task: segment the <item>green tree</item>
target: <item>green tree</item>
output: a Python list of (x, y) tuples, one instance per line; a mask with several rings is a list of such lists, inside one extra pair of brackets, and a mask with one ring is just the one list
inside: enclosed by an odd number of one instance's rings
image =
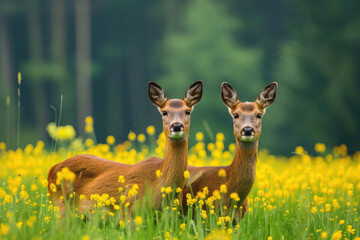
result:
[[(167, 32), (161, 50), (163, 54), (162, 59), (164, 74), (159, 78), (159, 82), (164, 88), (166, 93), (172, 97), (176, 97), (181, 98), (188, 86), (195, 81), (200, 79), (204, 81), (204, 92), (202, 101), (194, 112), (193, 116), (192, 126), (193, 132), (198, 131), (203, 131), (208, 132), (209, 137), (213, 137), (213, 133), (224, 132), (229, 136), (232, 131), (232, 126), (230, 117), (226, 108), (222, 103), (220, 96), (220, 88), (221, 82), (226, 81), (233, 85), (237, 90), (241, 100), (255, 100), (262, 86), (261, 82), (259, 69), (261, 58), (261, 51), (251, 48), (245, 48), (236, 42), (234, 36), (237, 31), (241, 31), (240, 25), (236, 18), (230, 15), (227, 10), (225, 5), (218, 1), (196, 0), (189, 2), (185, 8), (178, 24), (177, 30)], [(212, 130), (208, 130), (207, 125)], [(224, 120), (227, 121), (224, 125)]]
[(358, 92), (360, 92), (358, 62), (359, 64), (360, 20), (358, 12), (359, 3), (354, 1), (341, 1), (331, 0), (314, 3), (303, 1), (297, 1), (293, 3), (296, 10), (295, 18), (293, 18), (290, 27), (291, 37), (282, 47), (280, 61), (278, 61), (275, 79), (279, 79), (280, 84), (288, 91), (279, 99), (282, 110), (277, 116), (287, 123), (287, 126), (277, 124), (278, 131), (287, 138), (287, 143), (294, 146), (304, 144), (307, 148), (311, 148), (315, 142), (324, 142), (332, 146), (344, 143), (348, 144), (352, 151), (360, 145), (359, 134), (360, 101), (358, 99)]

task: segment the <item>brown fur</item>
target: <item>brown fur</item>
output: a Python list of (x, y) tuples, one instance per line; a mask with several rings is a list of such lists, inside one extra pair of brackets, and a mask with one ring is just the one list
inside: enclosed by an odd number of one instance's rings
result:
[[(197, 167), (189, 165), (188, 169), (190, 173), (190, 177), (189, 182), (192, 184), (186, 184), (183, 191), (183, 198), (184, 208), (187, 209), (185, 197), (187, 193), (193, 193), (196, 195), (197, 192), (202, 191), (204, 187), (208, 187), (210, 195), (214, 190), (219, 190), (221, 184), (226, 184), (228, 192), (224, 197), (226, 206), (230, 207), (231, 203), (230, 194), (234, 192), (239, 194), (240, 200), (239, 205), (242, 205), (242, 212), (238, 212), (238, 216), (244, 216), (247, 210), (247, 202), (246, 198), (252, 188), (255, 178), (257, 155), (257, 151), (258, 145), (257, 141), (252, 143), (245, 143), (238, 141), (236, 143), (236, 150), (234, 158), (230, 166), (204, 167)], [(217, 176), (220, 169), (225, 169), (226, 173), (226, 178)]]
[[(163, 116), (163, 130), (166, 136), (165, 152), (164, 159), (156, 157), (152, 157), (133, 165), (124, 164), (99, 158), (94, 156), (85, 154), (72, 157), (52, 167), (48, 173), (48, 189), (51, 198), (60, 208), (63, 216), (65, 213), (65, 202), (73, 191), (76, 193), (75, 205), (80, 212), (94, 209), (94, 202), (90, 200), (90, 195), (95, 194), (107, 194), (119, 201), (119, 197), (123, 194), (127, 196), (126, 192), (119, 192), (119, 186), (126, 190), (126, 186), (131, 187), (134, 183), (139, 186), (137, 198), (142, 198), (146, 192), (151, 192), (151, 206), (155, 209), (161, 209), (161, 188), (170, 186), (183, 188), (185, 181), (184, 172), (187, 168), (188, 144), (188, 137), (190, 121), (190, 115), (185, 112), (191, 111), (194, 105), (200, 101), (202, 92), (202, 82), (199, 81), (189, 87), (188, 92), (193, 93), (193, 97), (187, 98), (187, 100), (181, 99), (167, 99), (164, 92), (160, 86), (152, 82), (149, 83), (149, 93), (150, 101), (159, 108), (160, 112), (166, 111), (169, 113)], [(55, 193), (51, 191), (50, 184), (56, 184), (57, 173), (66, 167), (75, 174), (75, 178), (72, 184), (66, 183), (63, 191), (59, 185)], [(179, 139), (171, 139), (170, 137), (173, 130), (171, 126), (174, 122), (183, 124), (183, 137)], [(118, 183), (119, 175), (123, 175), (125, 179), (125, 183)], [(173, 101), (177, 103), (174, 105), (183, 105), (175, 109), (171, 107)], [(156, 170), (161, 170), (162, 176), (157, 179)], [(79, 200), (79, 195), (85, 195), (86, 200)], [(131, 203), (131, 198), (126, 199)], [(188, 99), (193, 102), (190, 105)]]
[[(202, 191), (204, 187), (208, 187), (210, 195), (214, 190), (219, 190), (221, 184), (227, 185), (227, 192), (223, 197), (224, 204), (229, 208), (231, 205), (230, 193), (237, 193), (240, 199), (242, 210), (238, 207), (237, 216), (242, 218), (247, 210), (247, 197), (250, 192), (255, 180), (258, 145), (258, 140), (261, 134), (261, 118), (258, 118), (259, 114), (262, 116), (265, 112), (265, 108), (271, 105), (275, 99), (277, 87), (277, 83), (272, 83), (262, 90), (259, 97), (256, 101), (243, 103), (239, 101), (236, 91), (227, 83), (222, 83), (222, 100), (229, 109), (231, 115), (237, 114), (237, 117), (233, 119), (234, 134), (236, 141), (236, 151), (232, 162), (229, 166), (213, 167), (203, 167), (187, 166), (190, 173), (190, 178), (186, 184), (183, 191), (183, 205), (185, 210), (187, 209), (186, 194), (191, 192), (196, 195), (196, 193)], [(249, 142), (242, 141), (243, 133), (243, 129), (249, 127), (253, 128), (253, 141)], [(226, 178), (219, 177), (218, 173), (220, 169), (225, 169), (226, 173)], [(265, 91), (268, 98), (266, 103), (260, 101)]]

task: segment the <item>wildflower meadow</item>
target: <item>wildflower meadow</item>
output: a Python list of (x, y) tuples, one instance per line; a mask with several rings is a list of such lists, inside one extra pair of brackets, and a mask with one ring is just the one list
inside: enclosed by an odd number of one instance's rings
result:
[[(125, 195), (121, 195), (120, 199), (109, 198), (106, 194), (90, 196), (95, 205), (95, 210), (87, 216), (76, 210), (67, 212), (65, 217), (60, 216), (59, 207), (50, 200), (48, 191), (47, 172), (55, 164), (73, 155), (86, 153), (110, 160), (129, 164), (133, 164), (150, 156), (163, 156), (166, 138), (162, 132), (157, 138), (153, 125), (148, 127), (145, 134), (129, 133), (127, 141), (120, 143), (112, 136), (108, 136), (104, 144), (96, 143), (93, 125), (95, 120), (88, 116), (85, 120), (86, 138), (76, 138), (76, 132), (72, 126), (58, 126), (51, 122), (46, 129), (53, 140), (52, 146), (45, 146), (44, 141), (38, 141), (36, 145), (27, 145), (24, 149), (8, 150), (5, 142), (0, 142), (0, 162), (2, 166), (0, 174), (0, 239), (177, 239), (338, 239), (360, 239), (360, 227), (358, 210), (360, 197), (360, 151), (351, 156), (347, 152), (347, 148), (344, 144), (329, 150), (322, 142), (315, 145), (316, 156), (310, 156), (304, 148), (298, 146), (290, 158), (273, 156), (266, 150), (260, 150), (258, 155), (256, 182), (248, 198), (248, 211), (243, 219), (236, 219), (232, 209), (239, 208), (236, 194), (230, 195), (233, 200), (232, 208), (227, 211), (214, 211), (215, 207), (227, 208), (221, 204), (223, 194), (227, 192), (226, 185), (222, 185), (219, 191), (209, 192), (206, 187), (201, 192), (186, 196), (188, 208), (185, 213), (178, 196), (182, 189), (174, 189), (170, 186), (162, 189), (162, 211), (155, 211), (148, 207), (138, 204), (133, 214), (129, 213)], [(221, 133), (217, 133), (215, 142), (204, 144), (204, 133), (195, 133), (196, 143), (189, 147), (189, 164), (197, 166), (219, 166), (231, 164), (235, 149), (235, 144), (224, 145), (225, 136)], [(65, 168), (58, 175), (58, 185), (63, 181), (71, 182), (75, 176)], [(129, 194), (136, 198), (137, 188), (133, 186)], [(126, 182), (124, 176), (119, 176), (119, 181)], [(219, 171), (219, 177), (223, 177), (224, 171)], [(185, 171), (185, 177), (190, 178), (189, 173)], [(111, 206), (113, 211), (104, 210)], [(50, 190), (57, 191), (54, 185)], [(155, 172), (159, 177), (162, 172)]]

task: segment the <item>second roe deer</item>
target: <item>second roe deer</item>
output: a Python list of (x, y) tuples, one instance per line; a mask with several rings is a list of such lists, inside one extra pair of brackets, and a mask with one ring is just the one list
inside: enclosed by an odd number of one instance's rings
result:
[[(53, 166), (48, 173), (48, 189), (51, 199), (60, 207), (62, 216), (65, 214), (65, 201), (72, 192), (76, 193), (75, 205), (80, 213), (94, 208), (94, 201), (90, 200), (91, 194), (107, 194), (119, 201), (120, 195), (119, 188), (136, 184), (139, 186), (137, 198), (143, 197), (146, 191), (151, 190), (151, 206), (155, 209), (161, 209), (161, 188), (170, 186), (183, 188), (185, 181), (184, 172), (187, 168), (188, 144), (188, 137), (190, 125), (190, 115), (194, 107), (201, 99), (203, 86), (202, 81), (197, 81), (189, 87), (183, 99), (168, 99), (160, 86), (153, 82), (149, 82), (148, 87), (148, 92), (150, 100), (153, 104), (157, 106), (162, 116), (163, 128), (166, 138), (164, 159), (157, 157), (151, 157), (133, 165), (124, 164), (99, 158), (94, 156), (85, 154), (75, 156)], [(62, 189), (60, 185), (56, 185), (57, 172), (66, 167), (76, 175), (73, 183), (66, 182)], [(125, 182), (123, 183), (118, 181), (120, 175), (124, 176)], [(160, 178), (156, 176), (157, 169), (163, 174)], [(84, 195), (86, 199), (79, 199), (79, 195)], [(55, 185), (57, 189), (54, 191), (51, 185)]]
[[(190, 178), (184, 187), (183, 196), (183, 205), (186, 210), (187, 207), (186, 194), (193, 192), (195, 194), (203, 190), (207, 186), (210, 193), (216, 190), (219, 190), (221, 185), (225, 184), (227, 188), (227, 193), (224, 193), (223, 198), (225, 205), (229, 208), (232, 200), (229, 195), (232, 193), (237, 193), (240, 200), (239, 205), (242, 205), (242, 213), (238, 212), (237, 215), (243, 217), (247, 210), (247, 202), (246, 198), (252, 188), (255, 178), (255, 171), (257, 159), (258, 142), (261, 132), (262, 115), (264, 115), (266, 108), (270, 106), (275, 100), (278, 85), (274, 82), (265, 87), (260, 93), (259, 97), (253, 102), (240, 102), (237, 93), (229, 83), (223, 83), (221, 87), (221, 94), (222, 100), (229, 110), (230, 114), (233, 118), (233, 126), (236, 143), (236, 148), (234, 158), (230, 166), (206, 167), (197, 167), (189, 165), (188, 169), (190, 173)], [(225, 176), (219, 178), (218, 174), (221, 169), (225, 169)]]

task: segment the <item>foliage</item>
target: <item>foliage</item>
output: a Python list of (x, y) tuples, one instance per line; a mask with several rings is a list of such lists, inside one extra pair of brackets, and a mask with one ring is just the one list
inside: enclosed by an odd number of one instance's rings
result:
[[(260, 51), (254, 48), (246, 48), (237, 43), (233, 35), (240, 25), (239, 21), (229, 14), (225, 6), (219, 2), (215, 1), (198, 0), (189, 2), (184, 11), (179, 30), (170, 32), (165, 38), (162, 50), (164, 56), (162, 56), (164, 67), (164, 72), (159, 81), (170, 94), (178, 94), (179, 89), (185, 89), (193, 82), (200, 79), (204, 80), (204, 92), (202, 100), (194, 113), (193, 129), (206, 130), (209, 136), (214, 139), (215, 126), (220, 126), (226, 133), (231, 131), (231, 124), (226, 125), (222, 125), (224, 119), (230, 119), (220, 97), (220, 84), (225, 81), (229, 82), (237, 89), (239, 89), (239, 96), (241, 100), (250, 99), (254, 101), (262, 88), (259, 71), (261, 55)], [(197, 121), (196, 117), (202, 119)], [(222, 112), (222, 116), (218, 115)], [(210, 130), (208, 126), (212, 126)]]
[[(359, 73), (356, 63), (360, 55), (350, 46), (355, 46), (360, 40), (360, 35), (356, 29), (360, 26), (360, 22), (353, 19), (359, 19), (352, 1), (344, 1), (340, 3), (336, 1), (328, 1), (316, 4), (302, 1), (294, 1), (293, 6), (296, 10), (297, 20), (293, 19), (289, 30), (291, 36), (280, 48), (280, 57), (276, 65), (275, 78), (279, 81), (279, 85), (286, 89), (282, 96), (277, 103), (281, 106), (282, 111), (277, 114), (278, 118), (285, 119), (286, 127), (278, 121), (272, 122), (271, 128), (281, 133), (287, 132), (289, 143), (293, 145), (300, 140), (306, 147), (316, 141), (325, 141), (331, 145), (335, 145), (342, 141), (350, 141), (352, 146), (358, 146), (360, 142), (355, 133), (359, 131), (359, 115), (360, 103), (357, 99), (359, 87), (358, 83)], [(268, 145), (271, 149), (276, 144)]]

